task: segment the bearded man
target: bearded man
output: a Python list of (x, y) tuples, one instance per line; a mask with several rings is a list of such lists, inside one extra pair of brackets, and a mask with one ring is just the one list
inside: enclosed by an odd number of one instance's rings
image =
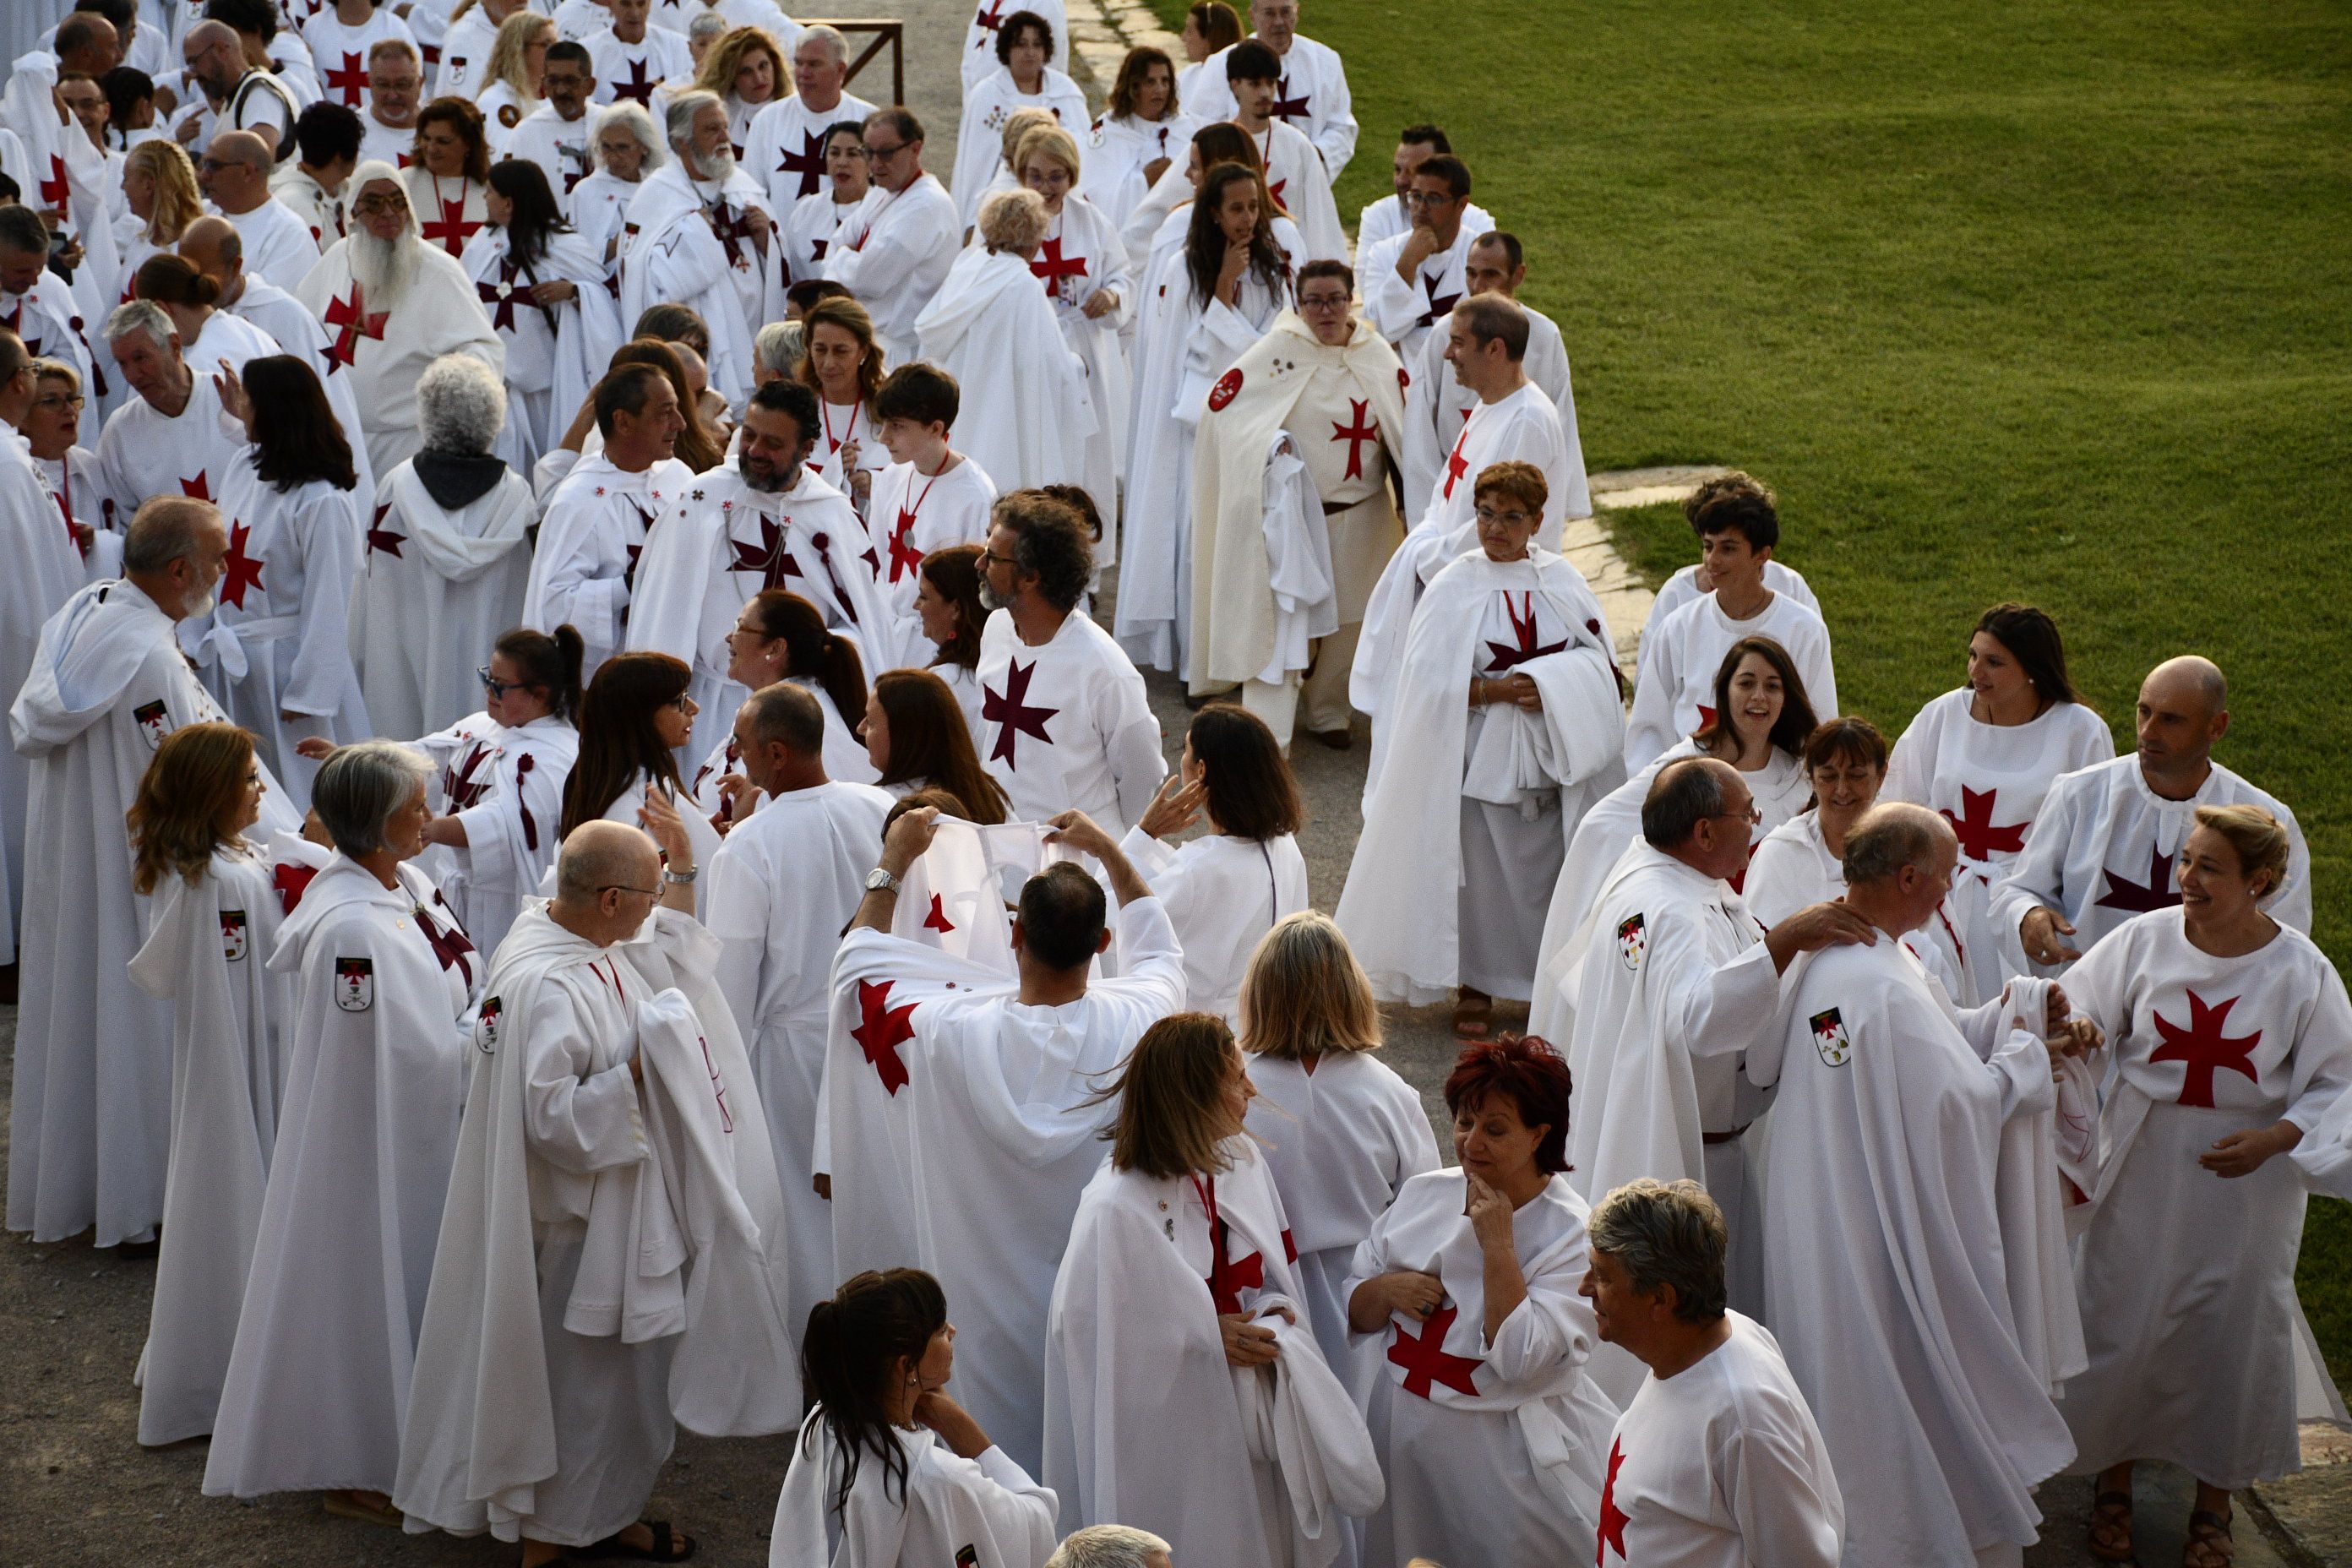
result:
[(677, 94), (667, 105), (665, 130), (675, 159), (646, 177), (632, 201), (618, 251), (622, 320), (634, 322), (651, 305), (674, 302), (692, 307), (710, 328), (709, 384), (736, 405), (752, 384), (751, 342), (758, 325), (782, 313), (782, 300), (769, 300), (774, 272), (766, 263), (773, 240), (762, 189), (735, 163), (726, 106), (715, 93), (698, 89)]

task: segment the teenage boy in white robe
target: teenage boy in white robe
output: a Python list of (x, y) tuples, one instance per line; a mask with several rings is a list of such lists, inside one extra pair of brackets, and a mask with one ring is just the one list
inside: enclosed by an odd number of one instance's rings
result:
[(867, 642), (873, 669), (921, 666), (933, 657), (937, 647), (923, 636), (916, 605), (922, 558), (940, 548), (984, 542), (999, 486), (982, 466), (951, 445), (951, 434), (961, 411), (961, 390), (955, 378), (933, 364), (918, 362), (892, 370), (875, 394), (874, 411), (880, 420), (880, 439), (893, 461), (875, 480), (868, 504), (871, 537), (883, 563), (879, 584), (893, 615), (895, 637), (883, 647), (879, 637)]
[[(1419, 518), (1437, 488), (1446, 456), (1481, 397), (1460, 382), (1447, 355), (1451, 332), (1432, 329), (1405, 363), (1412, 381), (1406, 392), (1407, 441), (1402, 466), (1402, 490), (1407, 516)], [(1558, 324), (1517, 297), (1528, 269), (1520, 239), (1511, 233), (1478, 231), (1466, 247), (1462, 281), (1466, 295), (1496, 294), (1518, 303), (1529, 324), (1529, 343), (1523, 361), (1524, 374), (1553, 401), (1568, 450), (1581, 457), (1569, 357)], [(1469, 228), (1467, 213), (1461, 222)]]
[(1843, 1492), (1852, 1499), (1844, 1561), (1855, 1568), (1972, 1568), (2017, 1563), (2041, 1531), (2032, 1489), (2067, 1466), (2076, 1450), (2015, 1302), (2037, 1298), (2074, 1307), (2055, 1207), (2026, 1230), (2011, 1228), (2007, 1191), (2042, 1175), (2057, 1157), (2047, 1138), (2013, 1140), (2011, 1125), (2056, 1110), (2061, 1061), (2082, 1047), (2063, 994), (2044, 982), (2014, 981), (2011, 999), (1958, 1014), (1897, 940), (1932, 918), (1958, 860), (1949, 825), (1923, 806), (1877, 805), (1847, 837), (1843, 908), (1885, 939), (1820, 952), (1791, 983), (1780, 1018), (1750, 1046), (1745, 1070), (1759, 1083), (1778, 1085), (1771, 1135), (1762, 1148), (1767, 1317), (1822, 1431)]
[(913, 357), (916, 319), (940, 287), (962, 246), (962, 231), (954, 199), (922, 166), (924, 130), (918, 119), (905, 109), (893, 107), (868, 114), (863, 127), (874, 186), (866, 205), (843, 226), (824, 262), (823, 276), (847, 288), (868, 310), (886, 364), (901, 363)]
[(1006, 791), (1014, 820), (1039, 821), (1075, 807), (1117, 835), (1140, 817), (1168, 772), (1158, 721), (1150, 710), (1142, 679), (1116, 640), (1079, 606), (1094, 570), (1091, 547), (1076, 510), (1045, 495), (1018, 491), (997, 501), (982, 563), (982, 601), (999, 606), (983, 629), (976, 677), (982, 689), (982, 763)]
[[(1643, 838), (1619, 860), (1585, 929), (1584, 957), (1566, 983), (1578, 993), (1565, 1053), (1577, 1084), (1577, 1109), (1568, 1141), (1571, 1179), (1591, 1201), (1634, 1178), (1703, 1181), (1730, 1226), (1735, 1299), (1760, 1308), (1762, 1263), (1757, 1254), (1759, 1220), (1744, 1135), (1769, 1100), (1741, 1072), (1740, 1055), (1771, 1022), (1782, 974), (1798, 953), (1873, 938), (1864, 922), (1832, 904), (1811, 905), (1767, 932), (1727, 879), (1748, 864), (1753, 796), (1738, 771), (1716, 759), (1689, 759), (1662, 769), (1643, 803)], [(1594, 1375), (1621, 1402), (1631, 1395), (1641, 1369), (1624, 1353), (1597, 1354)]]
[[(146, 926), (145, 901), (131, 891), (131, 850), (124, 818), (157, 745), (181, 724), (223, 719), (178, 648), (176, 625), (209, 605), (228, 550), (227, 528), (214, 506), (173, 495), (140, 509), (125, 542), (123, 578), (89, 584), (73, 595), (43, 627), (30, 670), (9, 712), (14, 749), (31, 763), (23, 889), (26, 907), (41, 913), (25, 925), (20, 951), (22, 984), (11, 1112), (6, 1226), (47, 1243), (96, 1226), (96, 1247), (151, 1242), (163, 1211), (172, 1096), (170, 1008), (123, 982)], [(268, 831), (290, 830), (294, 818), (282, 805), (264, 808)]]
[[(1336, 183), (1351, 159), (1360, 134), (1346, 74), (1338, 51), (1297, 31), (1300, 8), (1297, 0), (1252, 0), (1247, 7), (1252, 39), (1272, 49), (1279, 64), (1276, 113), (1307, 137), (1317, 149), (1330, 180)], [(1204, 123), (1232, 117), (1235, 105), (1223, 73), (1225, 50), (1205, 59), (1184, 101), (1185, 111)]]
[(750, 695), (733, 717), (744, 778), (766, 796), (757, 812), (734, 826), (713, 861), (708, 907), (709, 927), (723, 943), (718, 977), (750, 1055), (782, 1187), (791, 1280), (786, 1322), (797, 1346), (811, 1307), (836, 1287), (830, 1215), (814, 1189), (815, 1152), (831, 998), (828, 976), (840, 933), (856, 909), (893, 797), (876, 786), (829, 779), (824, 763), (824, 723), (822, 707), (809, 690), (783, 681)]
[(2136, 707), (2136, 752), (2063, 775), (2051, 786), (2020, 854), (1993, 892), (1993, 923), (2017, 931), (2026, 957), (2040, 966), (2061, 966), (2079, 957), (2108, 932), (2135, 916), (2181, 903), (2172, 869), (2201, 805), (2258, 805), (2276, 817), (2288, 836), (2289, 858), (2284, 880), (2263, 896), (2263, 908), (2280, 922), (2307, 932), (2312, 921), (2312, 873), (2309, 848), (2291, 810), (2210, 756), (2231, 726), (2226, 679), (2218, 666), (2199, 656), (2184, 655), (2159, 663), (2142, 682)]
[(1302, 133), (1275, 115), (1280, 100), (1278, 59), (1269, 48), (1252, 40), (1244, 40), (1227, 52), (1223, 68), (1235, 108), (1231, 120), (1251, 136), (1259, 152), (1267, 191), (1278, 207), (1296, 221), (1307, 250), (1293, 262), (1324, 258), (1348, 259), (1350, 252), (1331, 193), (1331, 178), (1316, 146)]
[(963, 1404), (1024, 1469), (1043, 1469), (1045, 1329), (1057, 1268), (1081, 1194), (1103, 1162), (1098, 1134), (1117, 1115), (1098, 1093), (1146, 1029), (1184, 1002), (1182, 957), (1163, 908), (1110, 836), (1078, 811), (1056, 816), (1049, 841), (1095, 857), (1118, 905), (1119, 979), (1091, 980), (1093, 960), (1111, 946), (1103, 885), (1075, 864), (1055, 864), (1024, 884), (1013, 935), (1018, 987), (939, 994), (901, 1006), (883, 1005), (901, 968), (920, 978), (936, 971), (938, 950), (890, 934), (901, 882), (930, 842), (938, 812), (924, 807), (894, 821), (832, 973), (834, 992), (880, 993), (862, 1047), (876, 1068), (902, 1078), (912, 1162), (909, 1175), (919, 1265), (940, 1278), (988, 1282), (958, 1307), (958, 1381)]
[[(1676, 570), (1658, 590), (1642, 632), (1640, 661), (1644, 667), (1655, 644), (1655, 633), (1673, 614), (1695, 599), (1714, 593), (1716, 586), (1705, 559)], [(1684, 514), (1695, 535), (1702, 539), (1697, 521), (1719, 504), (1719, 498), (1735, 490), (1759, 492), (1771, 501), (1771, 489), (1743, 471), (1733, 470), (1703, 482), (1683, 502)], [(1793, 599), (1820, 614), (1819, 599), (1801, 574), (1777, 558), (1777, 550), (1764, 566), (1764, 584), (1779, 597)]]
[(1697, 1183), (1643, 1180), (1619, 1186), (1595, 1205), (1589, 1219), (1590, 1268), (1581, 1293), (1592, 1301), (1601, 1340), (1631, 1354), (1648, 1369), (1614, 1426), (1598, 1523), (1598, 1566), (1670, 1562), (1699, 1568), (1836, 1568), (1843, 1547), (1845, 1506), (1820, 1430), (1769, 1331), (1725, 1304), (1726, 1225), (1720, 1210)]

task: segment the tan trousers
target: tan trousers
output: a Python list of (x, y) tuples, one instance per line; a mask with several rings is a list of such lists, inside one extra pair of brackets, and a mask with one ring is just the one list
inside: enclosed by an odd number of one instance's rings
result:
[(1286, 752), (1303, 701), (1306, 730), (1317, 733), (1348, 729), (1354, 715), (1348, 698), (1349, 678), (1361, 623), (1350, 622), (1315, 644), (1313, 669), (1303, 678), (1294, 671), (1278, 684), (1251, 679), (1240, 688), (1241, 706), (1264, 721)]

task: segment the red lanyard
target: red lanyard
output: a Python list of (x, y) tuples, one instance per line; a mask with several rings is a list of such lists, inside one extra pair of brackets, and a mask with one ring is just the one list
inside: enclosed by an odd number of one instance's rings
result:
[[(837, 452), (843, 445), (843, 439), (834, 437), (830, 413), (831, 405), (821, 397), (820, 404), (829, 452)], [(847, 437), (855, 437), (859, 414), (862, 410), (862, 392), (852, 406), (852, 412), (847, 421)]]

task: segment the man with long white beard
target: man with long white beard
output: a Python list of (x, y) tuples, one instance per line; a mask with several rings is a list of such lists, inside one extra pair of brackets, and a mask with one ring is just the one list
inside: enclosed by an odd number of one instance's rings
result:
[(415, 391), (420, 374), (436, 359), (451, 353), (468, 353), (503, 374), (505, 351), (462, 264), (422, 240), (397, 170), (385, 162), (369, 161), (354, 171), (352, 233), (329, 249), (295, 291), (295, 298), (325, 325), (334, 364), (352, 374), (372, 473), (384, 475), (415, 454), (421, 443)]
[(715, 93), (698, 89), (677, 94), (667, 107), (666, 135), (675, 159), (644, 179), (632, 201), (617, 258), (621, 288), (621, 318), (633, 322), (653, 304), (676, 303), (692, 307), (709, 327), (709, 384), (736, 405), (752, 385), (751, 342), (757, 326), (782, 313), (781, 301), (767, 299), (773, 272), (766, 263), (773, 240), (763, 191), (734, 161), (725, 105)]
[(685, 755), (698, 758), (728, 733), (749, 689), (729, 678), (729, 638), (748, 600), (768, 588), (788, 589), (816, 604), (832, 627), (859, 641), (869, 670), (889, 668), (873, 649), (898, 647), (900, 637), (887, 634), (887, 607), (869, 562), (875, 551), (846, 496), (807, 462), (820, 429), (815, 393), (799, 382), (777, 379), (763, 384), (753, 395), (739, 429), (738, 450), (720, 468), (695, 477), (654, 528), (639, 563), (625, 647), (667, 653), (693, 666), (691, 695), (698, 709)]
[[(96, 1225), (95, 1246), (151, 1242), (162, 1215), (172, 1108), (171, 1010), (123, 982), (124, 967), (142, 941), (146, 900), (133, 894), (125, 816), (157, 746), (179, 726), (223, 720), (177, 644), (177, 623), (210, 610), (229, 548), (226, 523), (211, 503), (173, 494), (142, 506), (128, 531), (122, 578), (92, 584), (72, 595), (43, 628), (32, 668), (8, 715), (15, 749), (33, 761), (25, 882), (26, 900), (43, 917), (26, 924), (11, 1121), (6, 1226), (50, 1242)], [(266, 796), (256, 839), (297, 826), (264, 768)]]

